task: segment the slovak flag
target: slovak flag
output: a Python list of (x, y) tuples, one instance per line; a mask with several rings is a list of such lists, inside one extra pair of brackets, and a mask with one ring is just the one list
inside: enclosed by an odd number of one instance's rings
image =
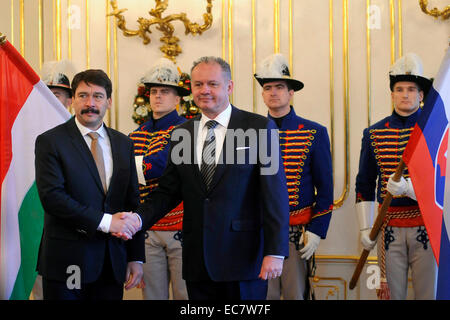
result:
[(439, 71), (427, 96), (423, 110), (411, 136), (408, 144), (403, 154), (403, 161), (407, 164), (409, 172), (428, 234), (433, 252), (437, 261), (438, 269), (437, 299), (450, 299), (450, 179), (446, 178), (450, 176), (450, 171), (445, 170), (450, 166), (448, 154), (448, 138), (450, 118), (450, 46), (447, 50)]

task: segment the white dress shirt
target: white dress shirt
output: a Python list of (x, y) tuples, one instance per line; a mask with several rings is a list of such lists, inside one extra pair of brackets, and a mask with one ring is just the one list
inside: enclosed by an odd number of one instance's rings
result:
[[(103, 124), (103, 122), (100, 128), (96, 130), (92, 130), (84, 126), (80, 123), (75, 116), (75, 122), (89, 149), (91, 148), (92, 139), (87, 134), (91, 132), (96, 132), (99, 134), (98, 143), (102, 149), (104, 162), (105, 171), (106, 179), (106, 188), (109, 189), (110, 181), (112, 176), (113, 168), (113, 164), (111, 146), (110, 140), (106, 130)], [(98, 230), (109, 234), (109, 230), (112, 218), (112, 214), (104, 213), (103, 217), (97, 229)]]
[(230, 120), (232, 108), (230, 103), (227, 108), (223, 111), (214, 119), (209, 119), (204, 113), (200, 119), (199, 126), (197, 136), (197, 143), (196, 152), (199, 169), (201, 169), (203, 147), (206, 137), (208, 129), (205, 124), (210, 120), (214, 120), (218, 122), (218, 125), (213, 129), (214, 131), (216, 144), (215, 149), (215, 162), (217, 165), (222, 150), (227, 128)]

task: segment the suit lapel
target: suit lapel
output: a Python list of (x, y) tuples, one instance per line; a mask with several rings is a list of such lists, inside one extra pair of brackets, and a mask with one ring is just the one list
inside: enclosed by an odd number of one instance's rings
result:
[(118, 175), (118, 170), (121, 159), (120, 157), (121, 153), (119, 150), (119, 143), (118, 136), (112, 132), (112, 130), (104, 125), (110, 140), (111, 149), (113, 165), (113, 170), (109, 186), (107, 193), (111, 190), (111, 186), (113, 186), (117, 183), (120, 183), (120, 181), (116, 181), (114, 180), (120, 179)]
[(68, 132), (70, 136), (72, 143), (84, 161), (88, 169), (96, 182), (97, 185), (102, 192), (104, 192), (100, 177), (98, 171), (95, 161), (89, 148), (88, 147), (75, 122), (75, 117), (73, 117), (66, 123)]

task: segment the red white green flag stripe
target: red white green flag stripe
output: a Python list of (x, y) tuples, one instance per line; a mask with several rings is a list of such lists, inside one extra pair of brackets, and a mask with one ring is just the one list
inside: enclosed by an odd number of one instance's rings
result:
[(38, 135), (70, 118), (70, 114), (55, 97), (25, 60), (9, 42), (0, 43), (0, 177), (1, 187), (0, 191), (1, 201), (0, 224), (0, 299), (28, 299), (36, 277), (36, 262), (43, 224), (43, 210), (38, 197), (35, 181), (34, 156), (34, 144)]

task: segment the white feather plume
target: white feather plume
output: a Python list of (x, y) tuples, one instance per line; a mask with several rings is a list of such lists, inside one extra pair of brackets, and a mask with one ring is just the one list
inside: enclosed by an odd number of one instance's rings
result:
[(409, 74), (419, 76), (423, 76), (423, 67), (422, 62), (420, 58), (417, 54), (413, 53), (408, 53), (397, 60), (391, 67), (390, 71), (390, 75), (402, 75)]
[(41, 73), (41, 77), (42, 81), (46, 84), (58, 84), (61, 80), (63, 74), (71, 81), (76, 72), (74, 65), (68, 60), (61, 60), (59, 61), (49, 61), (44, 63), (42, 67)]
[(281, 54), (277, 53), (269, 56), (262, 61), (260, 66), (256, 73), (257, 77), (262, 78), (282, 78), (283, 76), (282, 71), (288, 67), (288, 63), (285, 57)]
[(156, 63), (144, 76), (141, 80), (142, 83), (155, 83), (168, 84), (177, 86), (179, 81), (180, 76), (177, 68), (174, 63), (170, 60), (166, 58), (160, 58)]

